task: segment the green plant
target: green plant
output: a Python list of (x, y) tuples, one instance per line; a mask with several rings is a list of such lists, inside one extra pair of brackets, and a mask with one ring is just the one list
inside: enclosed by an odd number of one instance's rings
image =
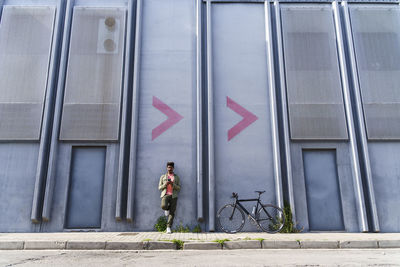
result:
[(152, 241), (152, 239), (143, 239), (142, 242)]
[(243, 240), (251, 240), (251, 238), (250, 237), (247, 237), (243, 238)]
[(217, 239), (212, 242), (216, 242), (222, 245), (227, 241), (231, 241), (228, 239)]
[(255, 240), (257, 240), (261, 242), (266, 239), (262, 238), (255, 238)]
[(181, 222), (175, 229), (174, 232), (185, 233), (189, 233), (190, 231), (190, 230), (189, 226), (183, 226)]
[(176, 243), (177, 249), (183, 249), (184, 241), (176, 239), (173, 239), (172, 241), (175, 245)]
[(192, 230), (193, 233), (201, 233), (202, 231), (201, 227), (198, 223)]
[(158, 232), (162, 232), (166, 231), (167, 225), (167, 220), (165, 216), (160, 216), (157, 220), (156, 224), (154, 225), (154, 229), (158, 231)]
[(298, 222), (293, 222), (293, 218), (291, 208), (288, 202), (286, 200), (284, 203), (284, 208), (283, 208), (285, 219), (285, 224), (280, 232), (283, 233), (299, 233), (303, 231), (303, 228), (298, 228), (297, 223)]

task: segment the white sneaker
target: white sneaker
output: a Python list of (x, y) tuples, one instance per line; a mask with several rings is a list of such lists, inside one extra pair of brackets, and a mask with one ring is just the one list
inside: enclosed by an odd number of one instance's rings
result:
[(171, 228), (169, 227), (167, 227), (166, 233), (169, 234), (173, 233), (171, 232)]
[(169, 216), (169, 210), (165, 210), (165, 216)]

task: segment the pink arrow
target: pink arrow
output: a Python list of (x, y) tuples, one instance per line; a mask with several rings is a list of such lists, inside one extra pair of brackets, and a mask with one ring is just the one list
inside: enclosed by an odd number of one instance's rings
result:
[(168, 117), (165, 121), (152, 130), (152, 141), (162, 134), (164, 132), (174, 125), (180, 121), (183, 117), (159, 99), (157, 97), (153, 96), (153, 100), (152, 105)]
[(258, 117), (244, 108), (240, 105), (227, 96), (227, 107), (228, 107), (243, 117), (243, 119), (238, 123), (230, 129), (228, 131), (228, 141), (229, 141), (246, 128), (258, 119)]

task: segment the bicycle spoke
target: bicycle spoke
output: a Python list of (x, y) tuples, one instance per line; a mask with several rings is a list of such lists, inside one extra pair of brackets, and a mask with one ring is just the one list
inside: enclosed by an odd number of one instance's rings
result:
[(245, 222), (244, 220), (245, 218), (242, 210), (238, 208), (234, 208), (234, 206), (230, 204), (223, 206), (218, 212), (217, 215), (217, 221), (219, 225), (222, 230), (228, 233), (233, 233), (237, 232), (241, 230)]
[(282, 209), (273, 205), (267, 204), (261, 207), (258, 212), (256, 218), (259, 225), (262, 229), (263, 230), (270, 233), (274, 233), (278, 232), (283, 228), (284, 222), (284, 215)]

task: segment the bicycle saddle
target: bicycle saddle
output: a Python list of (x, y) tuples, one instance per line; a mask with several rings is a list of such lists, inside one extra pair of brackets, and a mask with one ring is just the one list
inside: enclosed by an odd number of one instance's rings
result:
[(267, 191), (265, 191), (265, 189), (264, 191), (254, 191), (257, 193), (262, 194)]

